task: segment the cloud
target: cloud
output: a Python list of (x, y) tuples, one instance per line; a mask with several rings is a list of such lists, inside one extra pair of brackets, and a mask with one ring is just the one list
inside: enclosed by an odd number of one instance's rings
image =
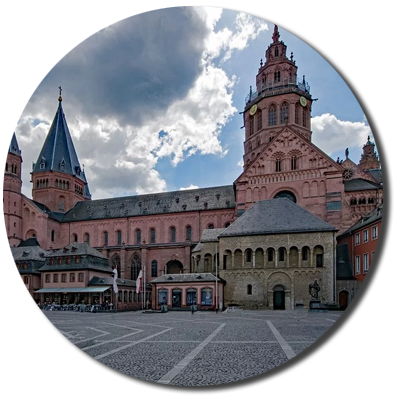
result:
[(185, 190), (198, 189), (199, 187), (199, 186), (191, 184), (192, 185), (190, 185), (187, 187), (182, 187), (178, 190)]
[(359, 32), (361, 28), (365, 28), (365, 31), (355, 36), (354, 36), (350, 39), (350, 43), (357, 41), (362, 43), (365, 50), (368, 46), (368, 21), (359, 21), (357, 25), (350, 31), (355, 32)]
[(358, 147), (359, 149), (366, 141), (368, 136), (373, 136), (370, 127), (364, 122), (360, 122), (342, 121), (336, 118), (336, 116), (327, 113), (320, 116), (313, 117), (311, 122), (313, 134), (312, 140), (314, 144), (322, 149), (326, 149), (329, 156), (336, 151), (342, 151), (346, 148)]

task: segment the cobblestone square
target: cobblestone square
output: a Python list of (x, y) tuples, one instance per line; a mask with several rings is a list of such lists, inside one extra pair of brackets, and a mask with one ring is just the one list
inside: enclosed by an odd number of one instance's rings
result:
[(225, 384), (253, 377), (277, 367), (294, 357), (311, 345), (327, 331), (340, 316), (341, 312), (309, 312), (305, 310), (283, 311), (247, 311), (237, 310), (216, 314), (212, 312), (198, 312), (194, 313), (179, 311), (164, 313), (127, 312), (123, 313), (84, 313), (65, 311), (44, 311), (45, 315), (66, 338), (95, 359), (114, 369), (127, 375), (149, 381), (178, 386), (204, 386)]

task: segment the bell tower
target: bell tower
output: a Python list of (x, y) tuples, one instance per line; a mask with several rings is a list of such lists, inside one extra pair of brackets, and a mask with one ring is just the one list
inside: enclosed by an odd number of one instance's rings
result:
[(4, 215), (8, 238), (11, 247), (17, 246), (22, 239), (22, 198), (21, 189), (22, 185), (21, 174), (22, 159), (15, 133), (14, 132), (9, 148), (4, 173), (3, 198), (3, 205)]
[(60, 92), (58, 100), (59, 104), (53, 121), (41, 151), (31, 173), (32, 179), (32, 194), (33, 200), (45, 205), (52, 211), (65, 212), (72, 208), (77, 202), (91, 198), (85, 174), (80, 165), (73, 143), (67, 124), (62, 105), (61, 87), (59, 87)]
[(370, 141), (370, 137), (368, 135), (367, 142), (363, 147), (363, 151), (359, 165), (363, 170), (374, 169), (379, 169), (380, 167), (379, 160), (376, 154), (375, 149), (375, 145), (374, 143)]
[(259, 153), (261, 147), (270, 142), (287, 126), (293, 127), (304, 139), (311, 141), (311, 129), (310, 131), (312, 98), (309, 86), (303, 75), (302, 80), (297, 79), (297, 67), (292, 54), (287, 58), (287, 47), (280, 37), (278, 27), (275, 25), (271, 43), (265, 53), (265, 64), (261, 58), (256, 81), (256, 91), (250, 86), (250, 92), (246, 99), (244, 114), (245, 137), (244, 146), (244, 170)]

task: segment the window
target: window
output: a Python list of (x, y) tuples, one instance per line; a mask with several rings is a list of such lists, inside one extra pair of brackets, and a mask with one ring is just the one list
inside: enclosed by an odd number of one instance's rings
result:
[(250, 136), (253, 135), (254, 131), (254, 118), (255, 117), (251, 116), (249, 122), (249, 134)]
[(156, 233), (154, 228), (151, 228), (150, 231), (150, 243), (152, 243), (152, 244), (156, 243)]
[(309, 258), (309, 248), (307, 247), (303, 247), (302, 250), (302, 259), (303, 261), (307, 261)]
[(124, 302), (127, 302), (127, 291), (124, 291)]
[(246, 253), (246, 262), (251, 262), (252, 260), (252, 253), (251, 249), (247, 249), (245, 255)]
[(132, 291), (129, 291), (129, 301), (131, 304), (132, 300)]
[(332, 202), (327, 202), (327, 211), (334, 211), (341, 210), (342, 208), (342, 202), (340, 201), (330, 201)]
[(262, 128), (262, 111), (260, 110), (257, 114), (257, 131), (260, 131)]
[(355, 266), (356, 274), (360, 274), (360, 256), (356, 256), (355, 259)]
[(368, 271), (369, 265), (369, 255), (370, 254), (367, 253), (363, 254), (363, 267), (364, 273)]
[(53, 281), (54, 283), (58, 283), (58, 274), (54, 274), (53, 277)]
[(53, 229), (51, 232), (51, 241), (54, 242), (55, 238), (55, 232)]
[(270, 248), (269, 248), (267, 252), (268, 261), (271, 262), (274, 260), (274, 249)]
[(84, 241), (88, 244), (90, 244), (90, 235), (89, 233), (85, 233), (85, 234), (84, 238), (85, 237)]
[(119, 229), (117, 232), (117, 245), (121, 245), (122, 243), (122, 233)]
[(355, 244), (356, 246), (360, 245), (360, 233), (356, 233), (355, 238)]
[(297, 170), (298, 168), (298, 163), (297, 158), (296, 156), (292, 156), (291, 159), (291, 170)]
[(247, 295), (252, 295), (252, 285), (248, 284), (250, 285), (247, 285)]
[(78, 242), (78, 238), (77, 234), (73, 233), (75, 234), (72, 234), (72, 238), (73, 242)]
[(298, 103), (297, 103), (295, 107), (295, 124), (300, 124), (300, 107)]
[(272, 126), (276, 125), (276, 108), (274, 105), (270, 107), (268, 111), (268, 126)]
[(157, 261), (155, 260), (154, 259), (151, 263), (151, 277), (157, 277), (158, 269)]
[(285, 261), (285, 250), (284, 248), (280, 248), (279, 251), (279, 261)]
[(302, 123), (303, 127), (307, 127), (308, 115), (308, 111), (306, 107), (304, 108), (303, 109), (303, 119)]
[(378, 235), (378, 226), (373, 226), (372, 229), (372, 238), (373, 240), (377, 239)]
[(209, 224), (208, 227), (208, 229), (214, 229), (214, 225), (213, 224)]
[(176, 242), (176, 229), (175, 227), (171, 227), (170, 230), (170, 241), (172, 242)]
[(50, 274), (46, 274), (45, 277), (45, 281), (46, 283), (50, 283)]
[(281, 170), (281, 159), (277, 159), (275, 162), (276, 165), (275, 166), (276, 172), (281, 172), (282, 168)]
[(212, 289), (208, 288), (204, 288), (201, 292), (201, 305), (204, 306), (212, 306)]
[(138, 229), (136, 231), (136, 244), (140, 244), (141, 242), (141, 231), (142, 230)]
[(167, 290), (165, 289), (160, 289), (158, 292), (158, 304), (160, 305), (167, 304), (168, 294)]
[(186, 302), (187, 306), (196, 305), (197, 303), (197, 290), (193, 289), (187, 289), (186, 296)]
[(284, 102), (281, 107), (280, 112), (280, 123), (281, 125), (286, 124), (289, 122), (289, 112), (288, 103)]
[[(276, 83), (280, 82), (280, 71), (275, 71), (274, 74), (274, 83)], [(276, 50), (277, 52), (277, 49)]]
[(364, 230), (363, 233), (363, 241), (364, 243), (368, 242), (368, 230)]
[(24, 283), (27, 284), (29, 283), (29, 278), (30, 277), (26, 276), (24, 278)]
[(192, 230), (191, 226), (187, 226), (186, 229), (186, 240), (187, 240), (191, 241), (192, 239)]
[(66, 283), (67, 281), (67, 276), (64, 272), (61, 276), (61, 281), (62, 283)]
[(106, 230), (103, 234), (103, 242), (105, 243), (103, 243), (106, 247), (108, 244), (108, 233)]
[(70, 273), (70, 282), (75, 282), (75, 273)]

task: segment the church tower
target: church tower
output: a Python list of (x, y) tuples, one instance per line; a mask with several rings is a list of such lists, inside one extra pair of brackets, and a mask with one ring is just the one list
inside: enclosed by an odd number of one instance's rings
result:
[(375, 149), (375, 144), (370, 141), (370, 137), (368, 136), (367, 142), (363, 147), (363, 154), (361, 155), (361, 159), (359, 165), (363, 170), (375, 169), (379, 169), (380, 167), (379, 160), (376, 154)]
[(91, 198), (85, 174), (80, 165), (66, 121), (62, 106), (61, 88), (60, 86), (59, 103), (58, 108), (42, 149), (31, 173), (32, 179), (32, 192), (33, 200), (45, 205), (52, 211), (61, 212), (69, 211), (78, 201), (86, 200)]
[(297, 75), (297, 68), (292, 52), (289, 59), (286, 54), (287, 46), (280, 39), (279, 28), (275, 25), (271, 43), (265, 53), (265, 64), (261, 59), (256, 81), (256, 92), (250, 86), (250, 93), (246, 99), (246, 104), (244, 112), (245, 139), (244, 144), (244, 170), (257, 155), (264, 144), (271, 141), (287, 126), (292, 126), (304, 139), (311, 141), (311, 132), (310, 127), (312, 99), (309, 86), (304, 77), (298, 82)]
[(4, 174), (3, 197), (3, 205), (4, 215), (8, 238), (11, 247), (17, 246), (22, 239), (22, 206), (21, 189), (22, 185), (21, 174), (22, 159), (15, 133), (14, 133), (9, 147)]

